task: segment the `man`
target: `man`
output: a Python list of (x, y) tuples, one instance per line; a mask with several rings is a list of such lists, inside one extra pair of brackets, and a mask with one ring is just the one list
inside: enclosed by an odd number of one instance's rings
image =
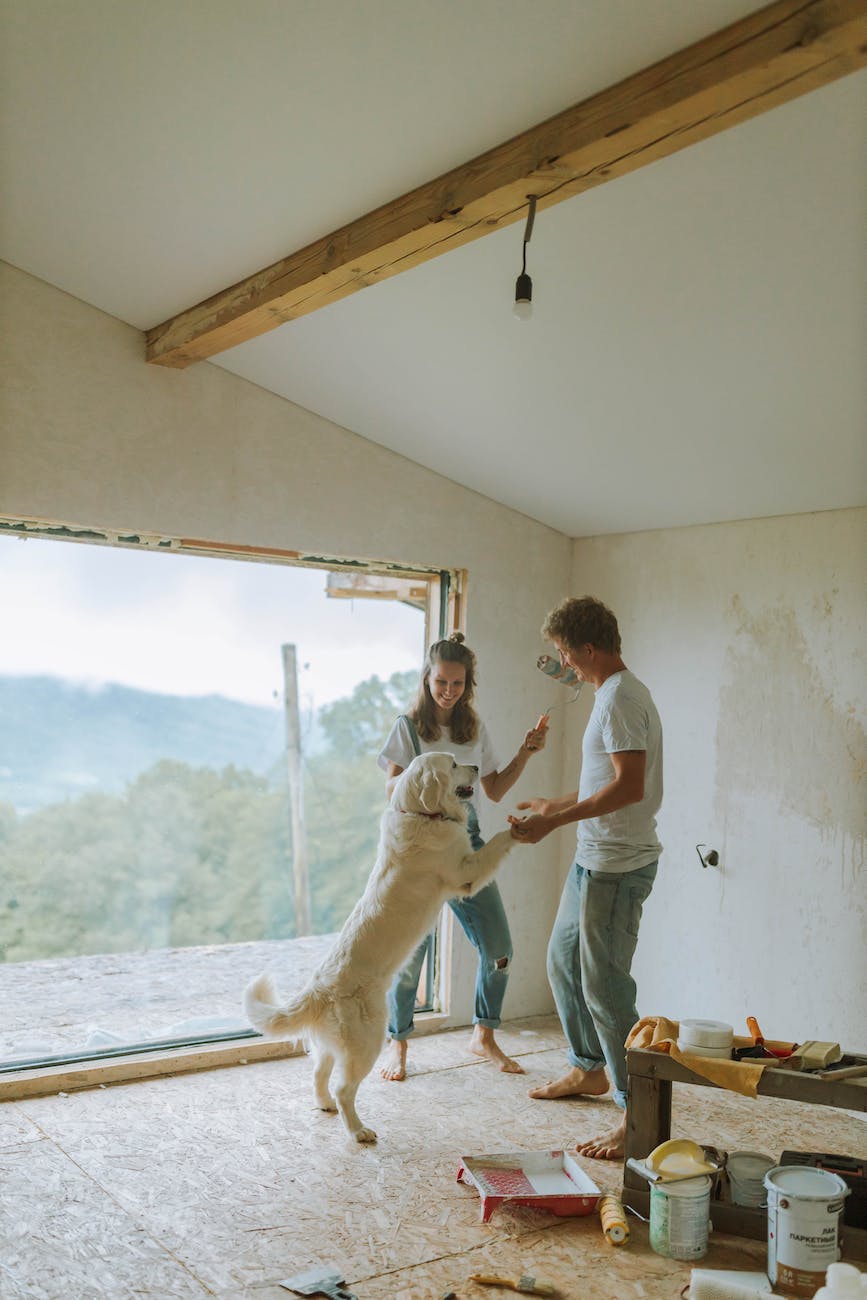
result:
[(536, 843), (558, 827), (578, 822), (576, 856), (565, 885), (548, 950), (548, 974), (562, 1027), (569, 1043), (570, 1068), (564, 1076), (531, 1090), (530, 1097), (546, 1099), (570, 1096), (600, 1097), (613, 1085), (615, 1102), (625, 1112), (614, 1130), (576, 1146), (577, 1153), (596, 1158), (623, 1159), (626, 1124), (626, 1037), (638, 1018), (635, 982), (630, 974), (643, 904), (652, 889), (661, 848), (657, 838), (655, 817), (662, 800), (662, 729), (650, 691), (628, 670), (621, 656), (621, 641), (615, 615), (595, 597), (566, 599), (546, 617), (541, 634), (557, 648), (561, 661), (596, 690), (594, 706), (583, 736), (580, 790), (557, 799), (535, 798), (517, 806), (533, 815), (510, 819), (513, 836), (522, 843)]

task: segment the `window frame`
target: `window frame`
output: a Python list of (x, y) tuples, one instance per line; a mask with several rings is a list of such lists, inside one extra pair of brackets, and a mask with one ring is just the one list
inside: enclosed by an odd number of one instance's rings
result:
[[(398, 564), (388, 560), (342, 556), (162, 534), (132, 529), (110, 529), (58, 521), (0, 515), (0, 535), (170, 552), (201, 557), (308, 568), (332, 572), (425, 581), (429, 594), (425, 615), (425, 645), (464, 627), (466, 571), (430, 565)], [(12, 1062), (0, 1068), (0, 1102), (9, 1100), (194, 1071), (303, 1055), (303, 1048), (288, 1040), (266, 1040), (253, 1030), (132, 1044), (99, 1052), (71, 1052), (28, 1062)], [(444, 1027), (448, 1019), (452, 932), (450, 911), (443, 909), (433, 945), (433, 960), (428, 962), (425, 1008), (420, 1009), (416, 1032), (423, 1036)], [(356, 598), (364, 599), (364, 590), (359, 590)]]

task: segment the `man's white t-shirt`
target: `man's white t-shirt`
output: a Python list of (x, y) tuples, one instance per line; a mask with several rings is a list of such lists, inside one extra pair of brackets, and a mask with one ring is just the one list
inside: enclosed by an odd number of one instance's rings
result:
[(613, 873), (623, 873), (647, 866), (658, 859), (662, 849), (656, 834), (656, 815), (662, 802), (663, 786), (663, 751), (661, 723), (649, 690), (633, 673), (624, 669), (612, 675), (597, 689), (593, 709), (583, 737), (579, 800), (587, 798), (612, 781), (615, 774), (610, 754), (624, 751), (644, 751), (646, 755), (644, 796), (641, 801), (609, 814), (579, 822), (577, 830), (577, 863), (587, 869)]

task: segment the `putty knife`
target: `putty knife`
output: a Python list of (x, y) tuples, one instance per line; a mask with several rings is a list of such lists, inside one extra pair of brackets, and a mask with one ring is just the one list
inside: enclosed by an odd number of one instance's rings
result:
[(314, 1266), (290, 1278), (278, 1282), (278, 1286), (302, 1295), (324, 1295), (336, 1300), (358, 1300), (353, 1294), (344, 1287), (342, 1278), (340, 1273), (329, 1271), (327, 1267)]

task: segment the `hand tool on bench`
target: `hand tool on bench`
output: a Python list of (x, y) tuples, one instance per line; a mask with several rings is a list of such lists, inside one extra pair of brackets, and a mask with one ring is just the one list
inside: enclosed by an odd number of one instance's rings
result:
[(867, 1062), (862, 1063), (835, 1069), (826, 1069), (817, 1071), (817, 1078), (834, 1080), (851, 1079), (867, 1075)]
[(770, 1048), (766, 1045), (764, 1037), (755, 1017), (749, 1015), (746, 1019), (747, 1028), (753, 1039), (753, 1045), (747, 1048), (736, 1048), (734, 1054), (735, 1060), (752, 1059), (771, 1059), (784, 1060), (793, 1054), (791, 1048)]

